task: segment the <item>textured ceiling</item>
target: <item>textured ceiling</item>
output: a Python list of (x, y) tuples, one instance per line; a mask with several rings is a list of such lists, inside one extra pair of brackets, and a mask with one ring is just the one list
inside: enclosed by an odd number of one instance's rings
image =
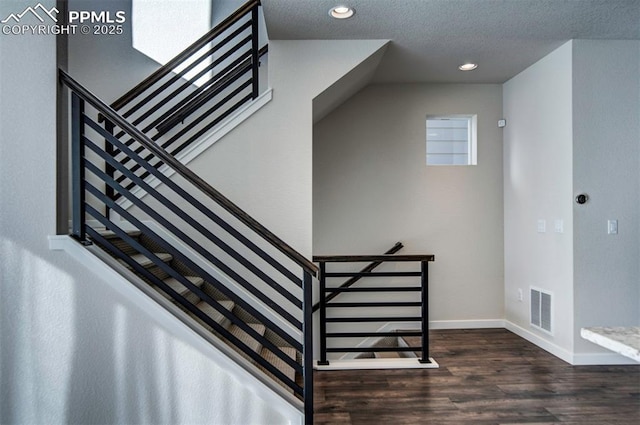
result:
[[(640, 0), (262, 0), (270, 39), (388, 39), (392, 41), (373, 78), (373, 82), (452, 82), (501, 83), (511, 78), (568, 40), (573, 39), (640, 39)], [(339, 4), (349, 5), (356, 10), (356, 15), (350, 19), (339, 21), (329, 17), (328, 9)], [(479, 63), (478, 70), (464, 73), (457, 70), (458, 65), (467, 61)]]

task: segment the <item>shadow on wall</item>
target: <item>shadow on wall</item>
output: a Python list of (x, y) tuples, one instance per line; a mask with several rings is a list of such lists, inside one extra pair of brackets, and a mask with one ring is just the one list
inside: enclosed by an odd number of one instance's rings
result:
[(285, 419), (204, 354), (188, 343), (159, 326), (152, 317), (63, 253), (52, 253), (48, 261), (5, 237), (0, 243), (4, 258), (2, 262), (2, 296), (0, 303), (0, 423), (178, 423), (243, 424), (288, 423)]

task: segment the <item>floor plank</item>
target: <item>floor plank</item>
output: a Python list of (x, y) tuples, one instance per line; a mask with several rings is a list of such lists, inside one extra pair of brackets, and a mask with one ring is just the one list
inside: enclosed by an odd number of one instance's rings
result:
[[(475, 330), (439, 330), (430, 332), (431, 354), (440, 365), (440, 369), (398, 370), (337, 371), (315, 371), (314, 396), (315, 424), (369, 425), (382, 424), (407, 425), (431, 423), (443, 425), (511, 425), (520, 424), (543, 425), (551, 424), (576, 425), (640, 424), (640, 366), (571, 366), (505, 329), (479, 329)], [(408, 338), (410, 344), (420, 344)]]

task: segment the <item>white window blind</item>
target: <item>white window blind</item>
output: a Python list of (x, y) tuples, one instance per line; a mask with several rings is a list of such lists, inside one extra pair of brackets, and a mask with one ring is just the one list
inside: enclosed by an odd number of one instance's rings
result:
[(476, 165), (476, 116), (455, 116), (428, 116), (426, 122), (426, 161), (427, 165)]

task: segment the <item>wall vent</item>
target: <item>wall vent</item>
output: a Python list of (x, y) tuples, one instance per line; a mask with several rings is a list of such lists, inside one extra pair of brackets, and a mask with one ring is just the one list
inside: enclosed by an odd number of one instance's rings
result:
[(531, 288), (530, 291), (530, 300), (531, 304), (530, 309), (530, 324), (535, 327), (539, 328), (549, 333), (552, 333), (552, 295), (539, 289)]

